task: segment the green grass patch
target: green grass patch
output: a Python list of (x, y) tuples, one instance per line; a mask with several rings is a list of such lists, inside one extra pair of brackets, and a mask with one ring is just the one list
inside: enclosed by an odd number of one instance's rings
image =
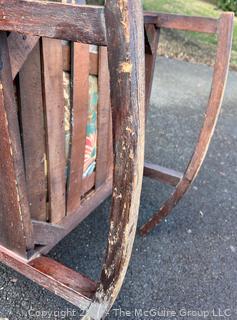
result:
[[(151, 11), (155, 11), (171, 13), (176, 13), (180, 14), (202, 16), (215, 17), (219, 17), (222, 11), (218, 9), (216, 3), (215, 5), (215, 0), (179, 0), (143, 0), (144, 10)], [(201, 46), (210, 46), (210, 49), (213, 50), (213, 46), (216, 45), (216, 37), (212, 35), (197, 33), (187, 32), (185, 35), (186, 38), (197, 43)], [(231, 65), (237, 68), (237, 17), (235, 17), (234, 28), (233, 46), (232, 53), (232, 60)]]

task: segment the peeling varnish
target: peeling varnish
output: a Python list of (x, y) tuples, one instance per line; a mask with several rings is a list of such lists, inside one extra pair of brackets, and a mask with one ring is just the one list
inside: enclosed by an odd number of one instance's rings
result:
[(132, 63), (128, 62), (122, 62), (120, 65), (119, 72), (131, 74), (133, 66)]
[(129, 43), (130, 41), (129, 21), (129, 17), (128, 6), (127, 0), (118, 0), (117, 3), (117, 5), (120, 11), (121, 15), (121, 23), (123, 27), (124, 33), (124, 35), (126, 43)]

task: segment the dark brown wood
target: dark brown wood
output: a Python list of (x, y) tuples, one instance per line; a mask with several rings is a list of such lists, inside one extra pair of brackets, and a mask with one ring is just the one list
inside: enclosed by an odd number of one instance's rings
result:
[(218, 25), (218, 20), (214, 18), (204, 17), (187, 16), (174, 14), (165, 13), (149, 12), (144, 12), (144, 18), (145, 24), (152, 24), (156, 25), (156, 27), (160, 28), (164, 28), (180, 30), (187, 31), (207, 33), (211, 33), (216, 34)]
[(40, 257), (28, 262), (0, 245), (0, 261), (11, 268), (29, 278), (38, 284), (70, 302), (85, 311), (90, 306), (91, 300), (96, 289), (97, 284), (87, 277), (64, 266), (57, 262), (46, 257)]
[(96, 188), (100, 187), (104, 183), (108, 176), (109, 172), (109, 146), (107, 137), (109, 137), (110, 123), (110, 81), (108, 63), (108, 55), (106, 47), (100, 47), (99, 52), (99, 76), (98, 80), (99, 84), (99, 98), (97, 118), (98, 118), (97, 125), (98, 123), (97, 144), (96, 172)]
[(126, 0), (122, 1), (112, 0), (106, 0), (105, 14), (107, 29), (109, 64), (111, 89), (111, 98), (113, 121), (115, 164), (114, 164), (112, 210), (110, 220), (110, 226), (106, 259), (104, 265), (102, 272), (100, 285), (96, 294), (94, 302), (89, 308), (88, 313), (93, 319), (103, 319), (110, 309), (120, 290), (129, 262), (136, 230), (139, 205), (142, 181), (144, 160), (145, 88), (145, 76), (143, 16), (140, 1)]
[(71, 150), (70, 163), (70, 171), (67, 204), (67, 212), (72, 213), (80, 204), (80, 200), (82, 185), (86, 141), (89, 100), (89, 46), (84, 44), (74, 43), (72, 50), (72, 113), (73, 113)]
[(46, 149), (45, 132), (44, 113), (42, 91), (41, 64), (40, 57), (40, 47), (38, 43), (29, 55), (19, 74), (20, 94), (20, 100), (21, 108), (20, 108), (22, 128), (22, 132), (24, 155), (25, 171), (28, 197), (29, 201), (31, 216), (34, 219), (42, 221), (47, 221), (46, 196), (46, 191), (47, 185), (45, 169), (45, 161)]
[(56, 225), (49, 223), (40, 221), (32, 220), (33, 230), (33, 236), (35, 245), (41, 245), (45, 246), (56, 242), (59, 237), (63, 237), (65, 235), (65, 231), (63, 227), (58, 225)]
[(195, 179), (205, 158), (212, 136), (213, 135), (220, 111), (224, 93), (229, 67), (231, 53), (233, 30), (233, 21), (234, 17), (233, 13), (223, 13), (218, 24), (218, 42), (215, 66), (214, 67), (212, 86), (204, 121), (195, 150), (183, 177), (177, 186), (175, 191), (154, 216), (145, 224), (144, 224), (140, 230), (141, 235), (147, 235), (153, 228), (167, 217), (175, 206), (181, 199), (188, 190)]
[(77, 227), (84, 219), (88, 217), (90, 213), (94, 210), (106, 199), (111, 195), (112, 191), (112, 179), (108, 179), (101, 187), (94, 192), (89, 194), (82, 199), (80, 207), (76, 209), (73, 213), (64, 217), (57, 225), (62, 227), (65, 231), (65, 234), (59, 233), (57, 235), (58, 237), (53, 239), (53, 242), (42, 248), (38, 251), (43, 254), (46, 254), (60, 241), (69, 233)]
[(59, 222), (65, 215), (66, 209), (65, 210), (66, 201), (65, 197), (66, 187), (66, 168), (65, 145), (64, 116), (63, 76), (62, 51), (61, 41), (57, 40), (44, 38), (42, 42), (43, 72), (45, 111), (46, 115), (47, 129), (47, 153), (48, 175), (49, 205), (50, 222), (55, 223)]
[(33, 248), (32, 227), (30, 219), (30, 213), (27, 196), (25, 181), (23, 161), (20, 138), (19, 126), (17, 116), (17, 107), (15, 99), (13, 84), (11, 73), (10, 59), (8, 50), (7, 37), (6, 32), (0, 32), (0, 53), (1, 59), (0, 82), (0, 151), (0, 228), (0, 244), (16, 252), (25, 257), (27, 256), (27, 251)]
[(99, 6), (77, 5), (38, 1), (1, 0), (0, 5), (0, 29), (6, 31), (12, 31), (30, 35), (33, 36), (38, 36), (75, 41), (89, 44), (106, 45), (106, 37), (104, 15), (104, 8)]
[(8, 37), (8, 45), (9, 49), (11, 66), (12, 70), (12, 76), (14, 80), (16, 76), (22, 67), (31, 52), (39, 40), (39, 37), (29, 36), (28, 36), (14, 32), (12, 32)]
[(173, 186), (177, 186), (177, 185), (183, 177), (183, 174), (174, 170), (170, 169), (154, 164), (148, 163), (146, 162), (144, 166), (144, 176), (160, 181)]
[(158, 53), (158, 45), (160, 33), (160, 29), (157, 29), (155, 25), (149, 24), (151, 25), (145, 25), (145, 61), (146, 83), (146, 98), (145, 103), (146, 113), (146, 117), (148, 112), (151, 94), (155, 67), (157, 55)]

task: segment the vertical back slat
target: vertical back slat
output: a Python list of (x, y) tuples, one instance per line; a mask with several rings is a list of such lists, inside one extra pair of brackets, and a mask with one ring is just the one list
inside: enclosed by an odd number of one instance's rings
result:
[(8, 36), (8, 42), (10, 57), (11, 66), (12, 70), (12, 74), (13, 80), (17, 74), (20, 70), (32, 50), (38, 42), (40, 37), (28, 36), (13, 32)]
[(0, 242), (6, 247), (15, 251), (23, 256), (27, 256), (27, 250), (33, 249), (32, 227), (25, 183), (24, 169), (20, 137), (20, 133), (17, 112), (17, 107), (14, 94), (13, 82), (10, 63), (7, 40), (7, 36), (5, 32), (0, 32), (0, 47), (1, 65), (0, 76), (1, 80), (0, 89), (0, 173)]
[(66, 179), (65, 175), (66, 168), (65, 145), (64, 118), (64, 107), (63, 84), (63, 67), (62, 46), (61, 41), (49, 39), (44, 38), (42, 42), (43, 71), (45, 108), (47, 128), (47, 141), (48, 183), (49, 199), (50, 219), (52, 223), (56, 223), (62, 219), (65, 215), (65, 201)]
[(19, 74), (20, 96), (21, 111), (22, 131), (24, 155), (27, 189), (30, 206), (31, 217), (36, 220), (45, 221), (47, 220), (46, 200), (46, 190), (45, 159), (46, 152), (45, 137), (44, 115), (42, 95), (41, 63), (40, 58), (40, 47), (39, 42), (28, 57)]
[(77, 43), (73, 43), (71, 64), (72, 66), (71, 74), (72, 78), (72, 133), (71, 145), (70, 168), (70, 172), (68, 189), (67, 208), (68, 213), (73, 212), (80, 204), (80, 198), (82, 190), (82, 184), (84, 161), (86, 138), (86, 132), (88, 112), (89, 102), (89, 46), (84, 44)]
[(109, 163), (109, 143), (108, 139), (110, 130), (110, 84), (108, 62), (107, 47), (99, 47), (99, 72), (98, 76), (99, 88), (99, 98), (97, 119), (98, 127), (97, 152), (96, 167), (96, 188), (100, 187), (105, 181), (108, 175)]

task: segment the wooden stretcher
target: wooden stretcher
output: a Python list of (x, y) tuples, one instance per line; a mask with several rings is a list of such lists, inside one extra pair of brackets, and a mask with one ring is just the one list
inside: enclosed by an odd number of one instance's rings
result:
[[(195, 18), (192, 24), (189, 17), (149, 13), (143, 14), (139, 1), (127, 0), (107, 0), (105, 7), (79, 5), (34, 1), (1, 0), (0, 5), (0, 51), (1, 55), (0, 90), (0, 261), (84, 310), (88, 319), (103, 319), (109, 311), (121, 288), (129, 262), (136, 230), (144, 163), (144, 141), (145, 111), (148, 107), (160, 28), (171, 27), (218, 33), (219, 42), (211, 102), (210, 121), (205, 124), (211, 132), (205, 140), (208, 145), (222, 97), (229, 61), (233, 14), (224, 14), (220, 20)], [(112, 203), (106, 255), (99, 281), (93, 280), (60, 264), (45, 256), (55, 245), (76, 227), (100, 204), (112, 193)], [(183, 180), (170, 171), (153, 169), (148, 171), (145, 165), (145, 174), (175, 185)], [(90, 130), (93, 125), (94, 97), (97, 101), (96, 127), (91, 135)], [(205, 154), (203, 144), (199, 148), (198, 169)], [(180, 190), (184, 193), (189, 178), (185, 179)], [(146, 51), (146, 88), (145, 83), (145, 56)], [(90, 80), (96, 86), (92, 91)], [(65, 86), (66, 75), (70, 80)], [(95, 144), (96, 139), (96, 152), (92, 151)], [(145, 19), (145, 36), (143, 21)], [(65, 103), (65, 90), (67, 98)]]

